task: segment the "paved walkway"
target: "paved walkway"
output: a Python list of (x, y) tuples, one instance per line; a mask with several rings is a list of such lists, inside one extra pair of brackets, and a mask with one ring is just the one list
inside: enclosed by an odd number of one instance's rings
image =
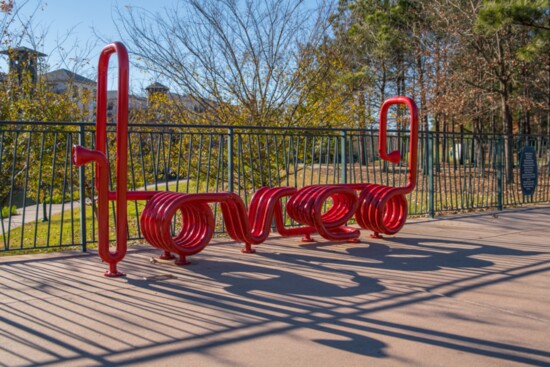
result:
[(0, 366), (317, 366), (550, 366), (550, 205), (505, 211), (496, 215), (490, 213), (411, 221), (397, 236), (374, 241), (364, 233), (361, 244), (346, 244), (321, 241), (312, 245), (274, 236), (258, 247), (255, 255), (241, 254), (239, 244), (219, 238), (203, 252), (193, 257), (193, 265), (182, 267), (151, 259), (157, 252), (145, 247), (132, 249), (120, 266), (129, 276), (110, 280), (101, 275), (105, 267), (95, 254), (64, 253), (0, 258)]
[[(4, 235), (4, 231), (7, 232), (21, 226), (24, 222), (26, 224), (28, 223), (42, 220), (43, 216), (43, 204), (38, 205), (34, 204), (17, 210), (18, 214), (7, 218), (4, 218), (0, 224), (0, 235)], [(75, 210), (81, 206), (78, 200), (73, 202), (68, 202), (61, 204), (46, 204), (46, 213), (48, 218), (67, 210)]]

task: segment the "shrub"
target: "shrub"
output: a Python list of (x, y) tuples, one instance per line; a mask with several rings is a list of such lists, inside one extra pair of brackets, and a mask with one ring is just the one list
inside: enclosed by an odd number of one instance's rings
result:
[(1, 210), (1, 214), (2, 218), (7, 218), (13, 215), (17, 215), (17, 213), (16, 206), (14, 205), (10, 207), (3, 207)]

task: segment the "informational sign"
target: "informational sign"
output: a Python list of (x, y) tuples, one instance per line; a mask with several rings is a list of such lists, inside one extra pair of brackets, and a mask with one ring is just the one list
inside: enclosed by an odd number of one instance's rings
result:
[(536, 152), (534, 147), (530, 146), (524, 146), (521, 152), (520, 161), (520, 180), (522, 193), (526, 196), (530, 196), (534, 194), (537, 184), (538, 176), (538, 172)]

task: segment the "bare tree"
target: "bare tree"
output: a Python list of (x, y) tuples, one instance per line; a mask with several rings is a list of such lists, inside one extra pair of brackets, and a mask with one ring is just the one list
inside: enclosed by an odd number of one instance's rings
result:
[[(326, 39), (329, 26), (327, 21), (329, 10), (325, 5), (316, 10), (309, 9), (303, 0), (184, 0), (173, 8), (154, 13), (128, 6), (116, 9), (121, 37), (141, 62), (141, 66), (168, 80), (183, 93), (187, 93), (210, 109), (216, 111), (217, 122), (262, 125), (283, 123), (292, 124), (295, 110), (307, 97), (307, 88), (322, 78), (322, 70), (311, 63), (300, 63), (307, 50), (316, 50)], [(299, 69), (310, 66), (311, 72)]]
[(75, 37), (75, 26), (60, 34), (56, 35), (54, 48), (48, 51), (49, 54), (57, 56), (54, 63), (51, 58), (48, 61), (49, 67), (55, 69), (61, 68), (66, 69), (77, 74), (82, 74), (91, 79), (95, 79), (96, 72), (95, 67), (91, 62), (96, 56), (96, 47), (98, 43), (97, 38), (85, 40)]
[[(462, 116), (469, 117), (473, 125), (474, 131), (481, 128), (481, 115), (486, 115), (494, 110), (500, 111), (504, 141), (504, 147), (507, 183), (512, 183), (514, 179), (514, 147), (513, 136), (514, 130), (513, 111), (518, 99), (518, 87), (521, 83), (521, 76), (518, 72), (521, 68), (522, 61), (519, 57), (519, 51), (526, 45), (521, 29), (511, 24), (507, 24), (499, 28), (488, 26), (480, 22), (479, 13), (487, 4), (479, 0), (464, 2), (457, 2), (445, 0), (433, 0), (433, 7), (439, 10), (440, 18), (448, 23), (447, 31), (453, 33), (456, 40), (455, 55), (453, 63), (454, 74), (451, 78), (455, 83), (455, 87), (449, 90), (449, 94), (453, 95), (461, 106)], [(488, 102), (494, 107), (485, 112), (479, 108)], [(483, 98), (486, 102), (480, 103)]]
[(38, 13), (43, 10), (46, 3), (42, 0), (34, 1), (28, 0), (22, 1), (4, 0), (0, 0), (0, 11), (3, 13), (0, 16), (0, 37), (2, 46), (15, 47), (19, 46), (23, 43), (27, 43), (37, 50), (43, 43), (47, 30), (37, 26), (36, 18)]

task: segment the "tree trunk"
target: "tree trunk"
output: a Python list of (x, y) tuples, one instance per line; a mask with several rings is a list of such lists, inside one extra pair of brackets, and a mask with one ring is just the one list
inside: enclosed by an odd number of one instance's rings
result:
[(523, 134), (528, 135), (532, 134), (531, 133), (531, 120), (530, 111), (528, 110), (524, 112), (523, 121), (524, 122)]
[(503, 85), (501, 96), (502, 119), (504, 123), (505, 143), (506, 176), (507, 183), (511, 184), (514, 180), (514, 174), (513, 170), (514, 166), (513, 145), (513, 123), (512, 116), (509, 105), (508, 100), (508, 89), (506, 85)]
[(449, 161), (448, 143), (448, 139), (449, 139), (446, 133), (448, 132), (447, 121), (447, 115), (445, 112), (443, 115), (443, 124), (442, 129), (443, 133), (442, 142), (443, 162), (448, 163)]
[(365, 129), (367, 128), (366, 123), (366, 104), (365, 93), (362, 89), (361, 91), (357, 92), (356, 98), (357, 110), (357, 123), (359, 128), (361, 129)]
[(383, 62), (381, 66), (382, 70), (382, 75), (380, 89), (380, 105), (382, 105), (385, 100), (386, 93), (387, 77), (387, 73), (386, 68), (384, 63)]
[[(365, 91), (359, 91), (356, 97), (357, 109), (357, 124), (360, 129), (367, 129), (366, 122), (366, 106)], [(365, 136), (362, 132), (360, 138), (360, 153), (361, 157), (360, 160), (363, 165), (368, 165), (368, 149)]]
[(438, 173), (440, 170), (440, 136), (441, 138), (440, 131), (440, 114), (436, 112), (434, 122), (435, 132), (434, 136), (435, 140), (435, 149), (434, 162), (436, 170)]
[(427, 101), (425, 83), (424, 76), (423, 63), (421, 55), (418, 55), (417, 58), (418, 71), (419, 75), (420, 97), (420, 105), (421, 103), (420, 111), (421, 125), (424, 131), (428, 131), (428, 120), (426, 107)]

